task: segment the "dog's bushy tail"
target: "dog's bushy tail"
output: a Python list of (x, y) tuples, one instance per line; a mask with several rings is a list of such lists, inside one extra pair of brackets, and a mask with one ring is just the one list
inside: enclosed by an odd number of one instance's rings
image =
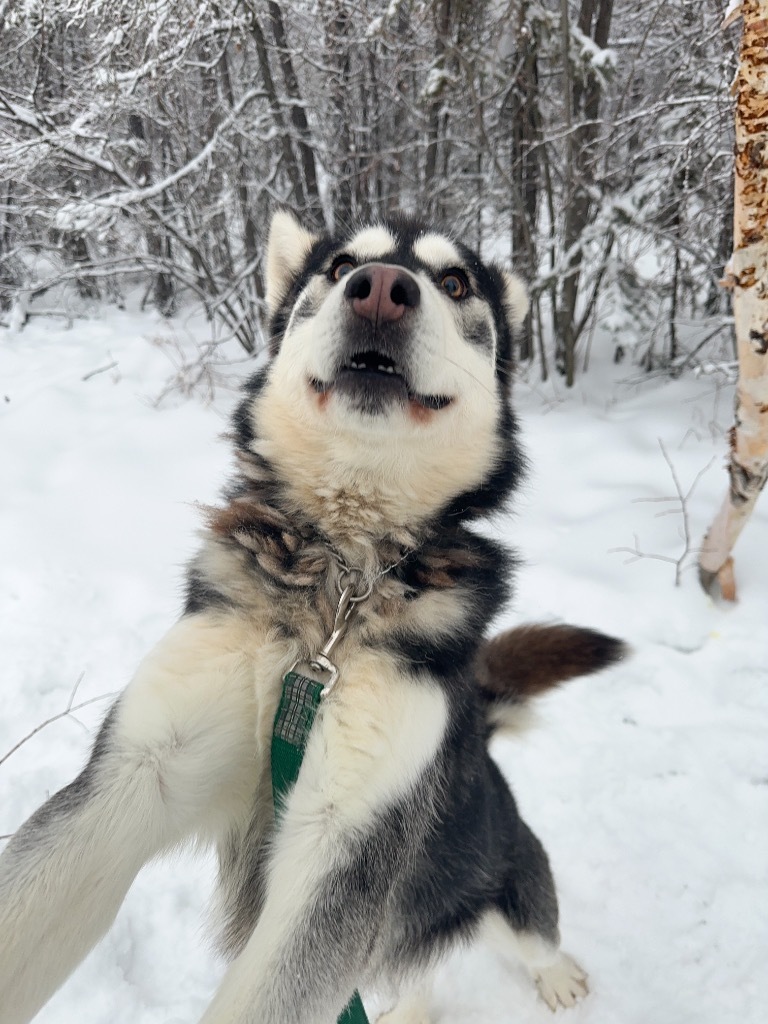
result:
[(594, 630), (565, 624), (546, 625), (532, 624), (510, 629), (484, 642), (478, 652), (475, 667), (481, 694), (487, 706), (487, 718), (491, 730), (519, 730), (528, 724), (530, 717), (526, 709), (530, 700), (573, 678), (597, 672), (616, 663), (625, 657), (629, 650), (624, 642)]

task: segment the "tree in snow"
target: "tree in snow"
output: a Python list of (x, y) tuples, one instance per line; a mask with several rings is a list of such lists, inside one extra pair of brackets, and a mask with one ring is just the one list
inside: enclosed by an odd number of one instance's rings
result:
[(734, 86), (736, 98), (735, 198), (734, 203), (734, 249), (727, 273), (727, 283), (732, 289), (740, 373), (736, 397), (736, 421), (730, 435), (729, 490), (721, 508), (705, 538), (700, 555), (700, 579), (707, 590), (717, 582), (724, 597), (734, 601), (736, 594), (731, 551), (768, 478), (768, 0), (744, 0), (731, 8), (732, 15), (744, 18), (738, 73)]
[(0, 1), (5, 54), (0, 81), (0, 319), (22, 325), (27, 315), (55, 312), (74, 293), (80, 308), (99, 298), (116, 299), (137, 282), (161, 312), (170, 315), (186, 297), (202, 303), (213, 323), (252, 352), (260, 343), (262, 240), (274, 205), (287, 204), (311, 227), (331, 227), (406, 209), (448, 227), (490, 256), (510, 258), (528, 280), (532, 299), (529, 332), (517, 354), (548, 372), (554, 364), (570, 384), (586, 362), (595, 326), (607, 327), (617, 355), (633, 350), (646, 368), (682, 369), (690, 363), (697, 328), (728, 346), (730, 325), (719, 306), (716, 282), (722, 275), (730, 183), (729, 59), (717, 30), (725, 0), (323, 0), (27, 0), (23, 5)]

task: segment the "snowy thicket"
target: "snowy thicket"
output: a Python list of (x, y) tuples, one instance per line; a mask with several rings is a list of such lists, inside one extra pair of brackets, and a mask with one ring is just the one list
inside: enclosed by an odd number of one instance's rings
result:
[(316, 227), (405, 208), (435, 218), (491, 255), (512, 259), (533, 286), (532, 321), (520, 354), (573, 376), (588, 352), (593, 326), (603, 323), (619, 357), (632, 348), (647, 367), (689, 365), (692, 344), (730, 345), (730, 329), (717, 283), (730, 248), (732, 133), (728, 84), (733, 72), (733, 38), (719, 30), (726, 0), (390, 0), (105, 0), (0, 0), (3, 47), (0, 93), (0, 317), (17, 325), (37, 313), (66, 313), (73, 296), (120, 300), (128, 281), (141, 280), (160, 311), (172, 314), (182, 292), (198, 298), (221, 329), (249, 350), (260, 345), (261, 243), (270, 210), (285, 202)]

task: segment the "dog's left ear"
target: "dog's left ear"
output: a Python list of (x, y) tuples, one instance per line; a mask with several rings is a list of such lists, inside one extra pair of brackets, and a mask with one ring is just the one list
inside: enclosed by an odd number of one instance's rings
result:
[(502, 299), (508, 323), (511, 331), (514, 332), (523, 322), (529, 310), (529, 299), (525, 284), (518, 276), (508, 271), (503, 271), (503, 292)]
[(273, 316), (288, 292), (293, 281), (300, 271), (306, 257), (318, 238), (306, 230), (291, 213), (285, 210), (279, 210), (273, 215), (269, 232), (266, 257), (266, 299), (269, 315)]
[(496, 367), (501, 379), (505, 384), (508, 392), (511, 385), (514, 360), (514, 338), (528, 313), (529, 301), (526, 286), (518, 276), (508, 271), (497, 268), (501, 279), (501, 302), (506, 329), (501, 332), (498, 341)]

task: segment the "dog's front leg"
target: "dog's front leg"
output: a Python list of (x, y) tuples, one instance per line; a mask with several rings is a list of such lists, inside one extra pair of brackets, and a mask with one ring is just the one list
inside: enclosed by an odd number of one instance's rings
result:
[(271, 852), (261, 915), (243, 950), (231, 966), (202, 1024), (334, 1024), (355, 989), (373, 981), (388, 963), (402, 923), (396, 919), (396, 893), (403, 877), (423, 848), (440, 782), (436, 759), (448, 718), (446, 696), (427, 676), (403, 675), (397, 662), (388, 663), (379, 652), (365, 650), (347, 655), (344, 684), (323, 706), (311, 734), (296, 786), (289, 794)]
[(4, 1024), (23, 1024), (31, 1018), (107, 930), (138, 870), (148, 859), (194, 833), (218, 834), (251, 801), (258, 774), (254, 766), (253, 670), (242, 654), (242, 632), (235, 621), (201, 615), (182, 620), (153, 651), (110, 713), (96, 741), (90, 760), (80, 777), (49, 799), (18, 831), (0, 858), (0, 1021)]
[(288, 813), (274, 845), (268, 878), (267, 895), (261, 916), (245, 948), (232, 965), (201, 1024), (333, 1024), (366, 972), (392, 879), (392, 851), (398, 826), (393, 822), (380, 824), (366, 835), (342, 837), (332, 815), (302, 820)]

